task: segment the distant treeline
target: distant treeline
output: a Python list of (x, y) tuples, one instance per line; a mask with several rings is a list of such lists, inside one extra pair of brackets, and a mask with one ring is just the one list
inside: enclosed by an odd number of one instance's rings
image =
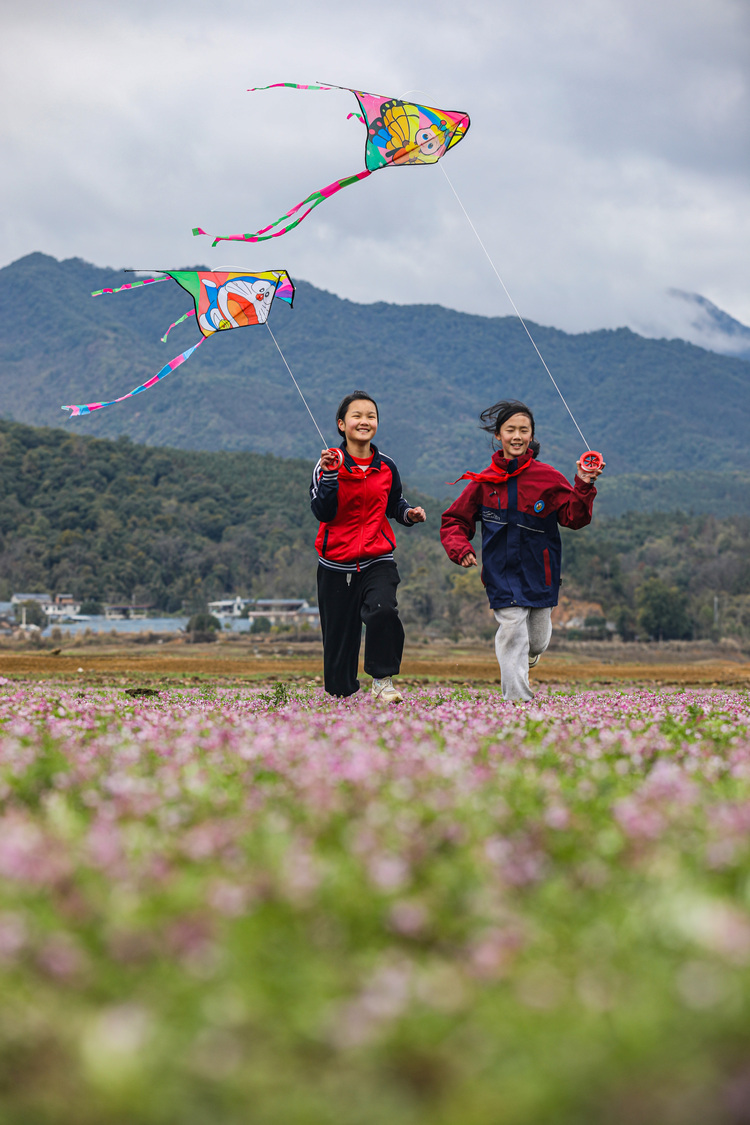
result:
[[(221, 595), (315, 597), (315, 524), (307, 502), (311, 462), (240, 452), (200, 453), (138, 445), (125, 438), (107, 441), (0, 420), (0, 600), (16, 592), (68, 592), (84, 602), (137, 602), (165, 612), (198, 612)], [(615, 519), (596, 516), (592, 525), (580, 532), (564, 532), (564, 594), (602, 605), (583, 628), (586, 636), (606, 636), (608, 621), (625, 637), (750, 637), (750, 518), (630, 513)], [(398, 557), (402, 580), (399, 596), (405, 621), (420, 629), (453, 636), (491, 631), (492, 621), (477, 572), (463, 572), (448, 561), (439, 543), (440, 503), (407, 489), (408, 498), (428, 508), (428, 524), (410, 530), (398, 529)]]
[(732, 637), (750, 640), (750, 516), (718, 517), (704, 515), (688, 517), (679, 513), (628, 513), (616, 519), (596, 520), (582, 532), (563, 532), (566, 590), (602, 604), (607, 617), (615, 623), (622, 638), (644, 637), (674, 639)]
[(136, 601), (168, 612), (201, 610), (207, 601), (229, 591), (247, 594), (313, 594), (315, 524), (307, 499), (310, 465), (250, 453), (197, 453), (138, 445), (123, 437), (111, 442), (2, 421), (0, 427), (0, 595), (5, 599), (14, 591), (69, 592), (82, 601)]

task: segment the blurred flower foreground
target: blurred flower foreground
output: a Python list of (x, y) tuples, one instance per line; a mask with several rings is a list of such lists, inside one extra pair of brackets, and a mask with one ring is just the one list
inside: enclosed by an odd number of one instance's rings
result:
[(386, 710), (365, 697), (330, 702), (318, 689), (174, 689), (139, 698), (120, 691), (0, 681), (0, 1120), (6, 1125), (209, 1125), (682, 1125), (750, 1122), (750, 705), (747, 692), (638, 690), (540, 694), (530, 707), (507, 704), (493, 691), (416, 688), (402, 707)]

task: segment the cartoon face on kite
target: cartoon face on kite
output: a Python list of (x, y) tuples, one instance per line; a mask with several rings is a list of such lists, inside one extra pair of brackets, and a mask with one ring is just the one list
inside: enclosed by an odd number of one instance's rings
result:
[[(252, 233), (216, 237), (211, 245), (227, 240), (258, 242), (281, 236), (298, 226), (315, 207), (341, 190), (367, 177), (379, 169), (390, 166), (423, 165), (434, 164), (464, 138), (470, 126), (469, 115), (461, 111), (446, 111), (349, 88), (326, 86), (305, 86), (294, 83), (276, 83), (269, 87), (253, 88), (252, 92), (281, 86), (304, 90), (320, 90), (347, 89), (356, 96), (361, 112), (348, 114), (363, 122), (367, 129), (364, 170), (336, 181), (314, 192), (272, 223)], [(206, 235), (202, 228), (194, 227), (193, 235)]]
[(169, 326), (161, 341), (166, 341), (172, 328), (195, 315), (202, 335), (197, 343), (170, 361), (153, 377), (127, 394), (115, 400), (76, 405), (66, 405), (61, 408), (71, 412), (71, 417), (87, 414), (144, 392), (186, 361), (207, 338), (217, 332), (267, 323), (275, 297), (293, 306), (295, 287), (284, 269), (251, 274), (247, 272), (169, 271), (160, 276), (127, 284), (117, 289), (105, 289), (95, 292), (92, 296), (119, 292), (173, 279), (193, 297), (195, 307)]
[(418, 130), (416, 137), (416, 142), (419, 148), (423, 162), (429, 163), (437, 161), (444, 154), (446, 141), (446, 132), (431, 125), (423, 129)]
[(403, 164), (435, 163), (445, 153), (449, 135), (447, 122), (438, 118), (424, 107), (396, 100), (390, 100), (381, 105), (381, 115), (374, 120), (368, 130), (368, 137), (371, 144), (382, 156), (386, 163)]
[(202, 289), (198, 307), (199, 315), (198, 324), (204, 335), (228, 329), (265, 323), (267, 319), (276, 288), (267, 280), (261, 280), (251, 275), (234, 275), (220, 286), (212, 278), (201, 276)]

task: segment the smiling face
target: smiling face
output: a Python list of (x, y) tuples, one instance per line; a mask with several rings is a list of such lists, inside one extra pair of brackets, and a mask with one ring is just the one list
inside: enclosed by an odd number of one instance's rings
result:
[(437, 161), (443, 154), (445, 150), (445, 134), (434, 126), (429, 126), (428, 128), (418, 129), (415, 140), (420, 150), (422, 157), (430, 161)]
[(355, 399), (349, 405), (343, 419), (338, 419), (338, 428), (345, 437), (348, 445), (352, 443), (368, 444), (374, 437), (378, 427), (378, 413), (374, 402), (366, 399)]
[(503, 456), (508, 459), (513, 459), (523, 455), (527, 450), (533, 435), (531, 420), (525, 413), (516, 413), (502, 423), (495, 435), (502, 447)]

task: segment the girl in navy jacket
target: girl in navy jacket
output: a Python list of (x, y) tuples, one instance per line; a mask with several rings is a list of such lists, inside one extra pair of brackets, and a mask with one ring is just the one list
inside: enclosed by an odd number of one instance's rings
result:
[(466, 472), (461, 479), (472, 481), (442, 517), (441, 541), (451, 560), (467, 568), (478, 564), (471, 543), (478, 519), (482, 525), (482, 578), (498, 627), (495, 642), (504, 699), (532, 700), (528, 671), (547, 648), (551, 637), (551, 608), (557, 604), (560, 581), (561, 555), (559, 524), (577, 529), (590, 523), (595, 492), (594, 482), (602, 470), (584, 472), (579, 461), (573, 487), (555, 468), (536, 460), (540, 446), (534, 439), (534, 419), (531, 410), (518, 400), (499, 401), (480, 416), (501, 447), (494, 453), (491, 465), (481, 473)]
[(312, 512), (321, 522), (315, 545), (318, 552), (318, 597), (324, 648), (324, 684), (328, 694), (347, 697), (359, 689), (357, 670), (363, 622), (366, 628), (364, 670), (373, 677), (372, 694), (385, 703), (402, 702), (402, 696), (392, 683), (392, 676), (399, 672), (405, 634), (397, 610), (396, 589), (400, 580), (393, 555), (396, 544), (389, 518), (409, 527), (426, 519), (424, 508), (410, 506), (402, 494), (400, 477), (395, 463), (372, 444), (379, 422), (377, 405), (366, 392), (356, 391), (344, 398), (337, 411), (337, 425), (344, 438), (340, 447), (344, 458), (340, 465), (338, 450), (324, 450), (314, 471), (310, 491)]

